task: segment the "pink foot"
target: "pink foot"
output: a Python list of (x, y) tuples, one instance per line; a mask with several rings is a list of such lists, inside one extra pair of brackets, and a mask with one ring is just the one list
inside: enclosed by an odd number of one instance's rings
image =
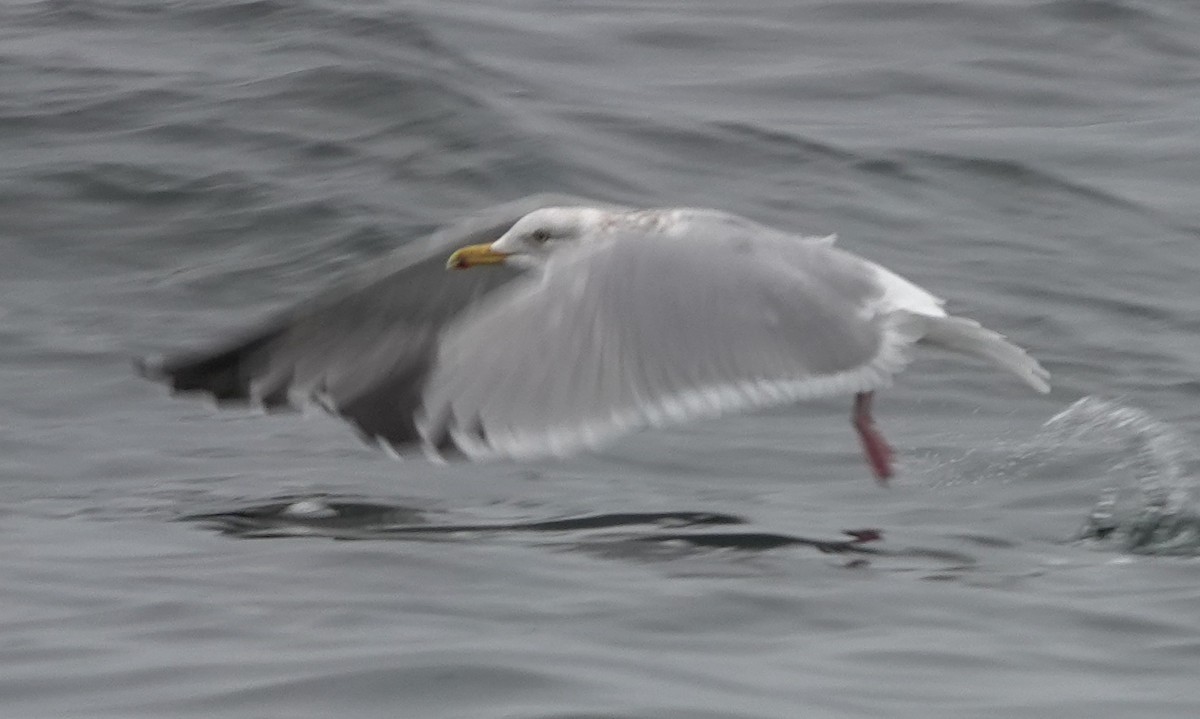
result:
[(852, 422), (859, 435), (860, 441), (867, 459), (879, 484), (885, 485), (894, 472), (892, 467), (894, 452), (875, 427), (871, 413), (872, 392), (863, 392), (856, 395)]

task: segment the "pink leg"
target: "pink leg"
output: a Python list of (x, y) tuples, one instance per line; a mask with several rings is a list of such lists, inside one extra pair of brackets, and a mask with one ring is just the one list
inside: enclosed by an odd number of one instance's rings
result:
[(856, 393), (852, 423), (858, 433), (865, 454), (879, 484), (886, 485), (887, 481), (893, 474), (892, 464), (894, 453), (875, 426), (871, 413), (871, 403), (873, 392)]

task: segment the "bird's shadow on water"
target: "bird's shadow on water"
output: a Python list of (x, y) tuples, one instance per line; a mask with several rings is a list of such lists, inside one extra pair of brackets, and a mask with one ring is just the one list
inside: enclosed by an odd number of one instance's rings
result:
[(227, 509), (184, 515), (179, 520), (195, 523), (230, 537), (242, 539), (269, 539), (304, 537), (354, 541), (474, 541), (502, 537), (559, 549), (575, 550), (611, 559), (659, 561), (718, 553), (728, 556), (745, 556), (790, 549), (844, 557), (844, 566), (857, 569), (885, 557), (921, 558), (949, 566), (971, 566), (975, 560), (965, 554), (942, 550), (887, 547), (880, 529), (846, 530), (842, 537), (817, 538), (760, 530), (744, 517), (723, 513), (699, 511), (625, 512), (590, 514), (506, 522), (468, 523), (442, 523), (431, 521), (426, 510), (374, 500), (323, 495), (282, 497)]

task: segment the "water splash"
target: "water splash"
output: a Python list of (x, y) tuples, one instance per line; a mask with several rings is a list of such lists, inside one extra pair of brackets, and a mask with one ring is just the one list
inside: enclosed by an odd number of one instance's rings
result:
[(1100, 477), (1106, 486), (1079, 533), (1079, 539), (1102, 542), (1132, 553), (1164, 555), (1200, 555), (1200, 482), (1187, 471), (1192, 454), (1183, 437), (1171, 426), (1156, 419), (1146, 411), (1110, 400), (1089, 396), (1077, 401), (1045, 423), (1039, 441), (1060, 447), (1082, 446), (1108, 448)]

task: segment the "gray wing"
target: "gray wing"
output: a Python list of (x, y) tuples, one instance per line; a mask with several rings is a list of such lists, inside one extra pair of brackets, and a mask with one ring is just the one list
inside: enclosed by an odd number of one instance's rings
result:
[(461, 246), (495, 239), (529, 211), (549, 205), (572, 204), (596, 205), (592, 200), (561, 195), (537, 195), (482, 211), (427, 238), (406, 245), (324, 293), (285, 312), (228, 344), (138, 363), (142, 375), (165, 382), (175, 391), (208, 393), (220, 403), (259, 403), (271, 410), (285, 409), (313, 399), (352, 422), (362, 433), (402, 445), (417, 439), (411, 418), (430, 368), (442, 327), (490, 292), (519, 275), (517, 271), (500, 267), (470, 272), (447, 272), (444, 264), (449, 253)]
[(453, 446), (471, 456), (531, 457), (568, 454), (640, 427), (882, 386), (908, 361), (908, 349), (920, 334), (881, 302), (885, 291), (873, 264), (824, 243), (802, 241), (775, 233), (764, 237), (722, 221), (684, 237), (627, 235), (577, 251), (559, 250), (540, 279), (524, 278), (489, 298), (486, 304), (447, 329), (425, 390), (424, 413), (416, 425), (429, 446)]

